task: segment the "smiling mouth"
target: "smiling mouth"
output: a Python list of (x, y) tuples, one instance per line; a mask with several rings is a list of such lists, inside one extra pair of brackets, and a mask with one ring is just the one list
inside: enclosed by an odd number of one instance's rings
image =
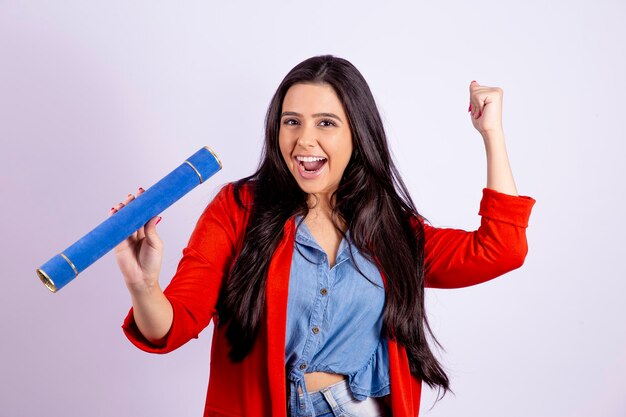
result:
[(326, 157), (319, 160), (311, 161), (307, 161), (297, 160), (298, 163), (306, 173), (313, 173), (317, 172), (324, 166), (327, 161)]

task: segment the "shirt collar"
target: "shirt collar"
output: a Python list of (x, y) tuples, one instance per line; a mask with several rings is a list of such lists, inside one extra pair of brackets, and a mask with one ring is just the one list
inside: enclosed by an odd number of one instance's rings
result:
[[(296, 227), (296, 233), (295, 238), (296, 242), (315, 249), (323, 253), (325, 252), (318, 244), (304, 221), (300, 222), (302, 220), (302, 216), (298, 214), (295, 217), (294, 227)], [(350, 231), (346, 230), (346, 238), (342, 238), (338, 249), (337, 258), (335, 263), (337, 264), (350, 257), (348, 245), (346, 239), (350, 239)], [(352, 245), (353, 252), (357, 251), (356, 246)]]

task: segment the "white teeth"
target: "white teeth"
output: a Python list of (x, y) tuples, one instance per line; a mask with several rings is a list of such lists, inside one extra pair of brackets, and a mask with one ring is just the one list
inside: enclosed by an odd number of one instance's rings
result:
[(297, 160), (303, 162), (312, 162), (324, 160), (327, 158), (319, 157), (309, 157), (297, 156)]

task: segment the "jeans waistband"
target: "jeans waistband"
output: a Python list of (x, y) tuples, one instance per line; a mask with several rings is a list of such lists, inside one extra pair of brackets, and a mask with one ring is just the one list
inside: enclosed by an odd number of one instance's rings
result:
[(388, 411), (383, 399), (379, 397), (369, 397), (362, 401), (357, 401), (353, 395), (349, 386), (348, 380), (345, 379), (337, 383), (329, 386), (318, 391), (308, 392), (309, 397), (313, 408), (312, 413), (313, 416), (335, 416), (344, 415), (348, 413), (365, 417), (379, 417), (389, 415)]
[[(331, 393), (337, 404), (341, 405), (353, 399), (347, 379), (343, 379), (343, 380), (327, 387), (325, 389)], [(320, 415), (320, 414), (332, 412), (332, 409), (322, 392), (322, 390), (308, 392), (313, 406), (314, 415)]]

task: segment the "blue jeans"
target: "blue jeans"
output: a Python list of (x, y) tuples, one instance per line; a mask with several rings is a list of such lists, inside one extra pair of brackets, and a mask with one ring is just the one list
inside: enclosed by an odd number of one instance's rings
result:
[[(310, 417), (387, 417), (391, 415), (387, 407), (382, 398), (369, 397), (363, 401), (359, 401), (353, 397), (348, 385), (347, 378), (337, 383), (324, 388), (318, 391), (308, 393), (314, 408), (313, 413)], [(294, 405), (290, 405), (290, 417), (301, 415), (291, 409)], [(300, 393), (300, 403), (304, 402), (303, 394)]]

